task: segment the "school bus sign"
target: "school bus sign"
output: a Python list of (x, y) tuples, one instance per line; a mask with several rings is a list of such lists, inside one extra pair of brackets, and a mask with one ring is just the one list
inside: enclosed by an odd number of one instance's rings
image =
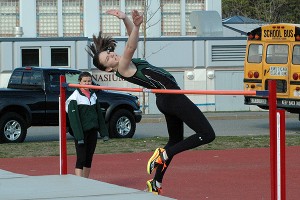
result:
[(276, 40), (283, 41), (295, 41), (295, 27), (291, 26), (287, 26), (278, 24), (279, 25), (273, 25), (263, 26), (262, 29), (262, 40), (265, 41), (272, 40), (272, 41)]

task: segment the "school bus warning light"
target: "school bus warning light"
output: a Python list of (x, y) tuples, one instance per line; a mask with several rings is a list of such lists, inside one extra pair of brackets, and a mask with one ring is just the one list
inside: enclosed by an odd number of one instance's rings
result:
[(257, 78), (259, 77), (259, 72), (255, 71), (256, 72), (250, 71), (248, 73), (248, 78), (254, 78), (252, 77)]
[(299, 77), (300, 76), (296, 73), (294, 73), (293, 76), (293, 80), (297, 80)]

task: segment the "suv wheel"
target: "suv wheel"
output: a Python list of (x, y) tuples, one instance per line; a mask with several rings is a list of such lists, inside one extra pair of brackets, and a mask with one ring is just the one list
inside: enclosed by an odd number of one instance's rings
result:
[(27, 129), (25, 120), (18, 114), (16, 113), (10, 112), (3, 115), (0, 120), (0, 142), (9, 143), (21, 143), (24, 141), (27, 134)]
[(110, 137), (115, 138), (132, 138), (135, 132), (136, 126), (136, 122), (135, 122), (133, 114), (129, 111), (125, 109), (120, 109), (113, 114), (109, 122), (109, 127)]

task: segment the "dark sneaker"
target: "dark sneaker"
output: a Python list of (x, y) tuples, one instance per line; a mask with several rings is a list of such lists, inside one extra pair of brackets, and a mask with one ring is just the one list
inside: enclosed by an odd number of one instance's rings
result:
[(158, 165), (163, 165), (163, 171), (166, 166), (165, 161), (162, 154), (165, 150), (162, 148), (157, 148), (154, 152), (152, 156), (148, 161), (147, 168), (147, 173), (150, 174), (151, 174), (153, 170), (157, 168)]
[(160, 188), (155, 185), (156, 181), (152, 179), (151, 179), (146, 182), (147, 186), (147, 189), (144, 191), (151, 192), (158, 195), (161, 194), (162, 190), (161, 186)]

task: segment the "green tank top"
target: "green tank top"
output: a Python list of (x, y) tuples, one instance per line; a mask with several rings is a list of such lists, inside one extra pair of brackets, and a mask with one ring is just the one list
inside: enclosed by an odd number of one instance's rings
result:
[(132, 61), (133, 62), (137, 69), (136, 73), (133, 76), (129, 77), (125, 77), (121, 75), (117, 70), (116, 75), (117, 76), (127, 81), (149, 89), (179, 89), (179, 88), (175, 79), (170, 73), (165, 70), (161, 68), (156, 67), (150, 64), (145, 60), (138, 58), (133, 58)]

